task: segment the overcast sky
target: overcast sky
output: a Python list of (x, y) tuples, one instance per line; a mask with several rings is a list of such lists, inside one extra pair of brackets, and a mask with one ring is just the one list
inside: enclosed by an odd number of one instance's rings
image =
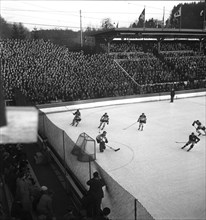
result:
[(168, 18), (174, 6), (176, 6), (181, 3), (201, 2), (199, 1), (151, 1), (81, 1), (73, 1), (67, 0), (63, 1), (59, 0), (48, 1), (38, 0), (29, 0), (25, 1), (19, 0), (1, 0), (0, 6), (1, 10), (1, 15), (7, 22), (20, 22), (30, 30), (36, 29), (72, 29), (77, 32), (80, 28), (80, 11), (81, 9), (83, 31), (87, 26), (98, 28), (101, 26), (101, 21), (105, 18), (110, 18), (113, 24), (119, 24), (118, 27), (127, 27), (136, 20), (138, 20), (139, 16), (144, 8), (145, 6), (146, 16), (146, 20), (152, 18), (162, 20), (163, 16), (163, 8), (165, 7), (165, 20)]

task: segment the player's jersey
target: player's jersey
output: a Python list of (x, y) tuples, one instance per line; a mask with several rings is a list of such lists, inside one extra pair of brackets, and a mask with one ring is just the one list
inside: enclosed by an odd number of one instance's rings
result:
[(189, 141), (194, 142), (201, 140), (196, 136), (191, 134), (189, 137)]
[(192, 125), (194, 126), (196, 123), (197, 126), (201, 126), (201, 122), (199, 120), (195, 120), (197, 121), (194, 121)]
[(141, 123), (146, 123), (146, 116), (144, 115), (140, 115), (139, 119), (137, 120)]
[(108, 142), (107, 138), (103, 135), (101, 134), (97, 136), (96, 139), (98, 143), (102, 142), (107, 143), (108, 143)]
[(109, 122), (109, 116), (107, 115), (103, 115), (100, 120), (102, 122)]
[(81, 113), (78, 111), (77, 111), (74, 113), (75, 117), (76, 120), (81, 119)]

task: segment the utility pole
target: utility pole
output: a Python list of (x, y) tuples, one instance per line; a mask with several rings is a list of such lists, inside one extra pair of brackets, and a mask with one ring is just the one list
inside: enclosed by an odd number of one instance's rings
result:
[(203, 17), (204, 15), (203, 22), (203, 30), (206, 30), (206, 0), (204, 2), (204, 6)]
[(80, 41), (81, 49), (83, 47), (83, 43), (82, 34), (82, 20), (81, 9), (80, 11)]
[(162, 25), (162, 29), (164, 29), (164, 23), (165, 11), (165, 7), (163, 7), (163, 16)]

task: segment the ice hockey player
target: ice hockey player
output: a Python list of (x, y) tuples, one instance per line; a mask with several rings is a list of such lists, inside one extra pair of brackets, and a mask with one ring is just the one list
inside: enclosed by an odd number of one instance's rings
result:
[(139, 126), (138, 130), (143, 130), (144, 123), (145, 125), (147, 120), (147, 119), (145, 114), (143, 112), (139, 117), (137, 121), (138, 123), (139, 121)]
[(81, 114), (78, 108), (77, 111), (74, 113), (72, 114), (75, 115), (75, 116), (71, 124), (73, 127), (76, 123), (76, 127), (78, 125), (81, 120)]
[(190, 151), (194, 146), (194, 145), (200, 141), (200, 140), (193, 132), (189, 135), (189, 139), (188, 142), (180, 149), (184, 149), (186, 146), (190, 145), (190, 148), (186, 151)]
[[(192, 125), (193, 126), (196, 128), (196, 132), (198, 133), (198, 137), (199, 136), (203, 133), (199, 132), (202, 130), (205, 134), (206, 136), (206, 127), (202, 125), (202, 123), (198, 120), (197, 120), (193, 122)], [(195, 126), (196, 124), (196, 127)]]
[(106, 113), (101, 117), (100, 122), (100, 124), (98, 128), (102, 130), (104, 129), (106, 123), (108, 126), (109, 122), (109, 117), (107, 113)]
[(103, 152), (104, 151), (106, 147), (105, 148), (105, 143), (108, 143), (108, 140), (106, 136), (107, 132), (105, 131), (103, 131), (103, 133), (98, 135), (96, 138), (97, 143), (99, 143), (99, 148), (100, 152)]

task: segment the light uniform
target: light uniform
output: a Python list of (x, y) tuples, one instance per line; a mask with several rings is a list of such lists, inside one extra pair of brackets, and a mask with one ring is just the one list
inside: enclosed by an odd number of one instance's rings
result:
[(205, 126), (203, 126), (201, 122), (198, 120), (195, 121), (192, 123), (192, 126), (196, 126), (194, 125), (198, 126), (196, 127), (196, 131), (198, 134), (199, 137), (202, 133), (199, 131), (202, 130), (205, 134), (206, 136), (206, 130)]
[(106, 124), (109, 124), (109, 117), (106, 112), (101, 118), (100, 120), (100, 124), (98, 128), (101, 128), (99, 129), (103, 130)]

